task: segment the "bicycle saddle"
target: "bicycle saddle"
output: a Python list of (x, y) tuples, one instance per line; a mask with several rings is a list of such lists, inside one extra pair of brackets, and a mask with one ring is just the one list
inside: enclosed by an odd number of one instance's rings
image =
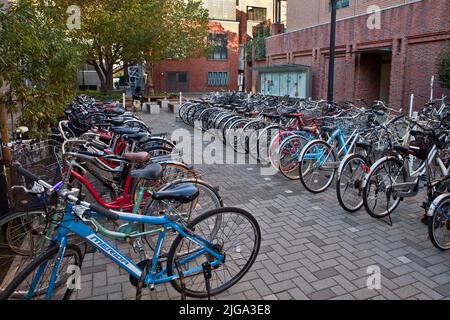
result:
[(337, 127), (335, 126), (322, 126), (321, 125), (320, 130), (324, 132), (328, 132), (331, 133), (335, 131)]
[(303, 114), (301, 113), (292, 113), (294, 114), (289, 114), (285, 116), (288, 118), (299, 118), (303, 117)]
[(372, 147), (371, 144), (370, 144), (366, 142), (357, 142), (356, 145), (356, 147), (358, 147), (367, 151), (371, 150)]
[(110, 122), (112, 125), (117, 126), (121, 126), (124, 122), (126, 119), (122, 117), (117, 117), (115, 118), (105, 119), (105, 121)]
[(118, 105), (118, 106), (110, 108), (105, 108), (106, 113), (110, 114), (114, 114), (121, 115), (125, 113), (125, 109), (122, 106)]
[(112, 127), (111, 130), (116, 133), (118, 134), (127, 135), (136, 134), (140, 132), (140, 130), (139, 128), (125, 127)]
[(153, 163), (142, 169), (134, 170), (130, 171), (130, 176), (133, 178), (142, 178), (148, 180), (154, 180), (158, 179), (161, 175), (163, 170), (161, 165), (158, 163)]
[(267, 113), (263, 113), (263, 116), (268, 118), (271, 119), (280, 119), (281, 117), (282, 116), (278, 115)]
[(393, 146), (393, 150), (394, 150), (405, 156), (409, 154), (411, 150), (407, 147), (400, 145), (395, 145)]
[(137, 133), (124, 135), (123, 138), (128, 141), (131, 142), (138, 142), (142, 139), (148, 135), (148, 133), (143, 132), (139, 132)]
[(195, 185), (191, 184), (182, 184), (171, 189), (157, 192), (151, 197), (155, 200), (172, 200), (177, 201), (181, 203), (188, 203), (192, 201), (199, 196), (199, 189)]
[(126, 153), (122, 155), (122, 158), (132, 163), (140, 164), (140, 165), (144, 164), (150, 160), (150, 157), (148, 153), (146, 152), (141, 152), (137, 153)]

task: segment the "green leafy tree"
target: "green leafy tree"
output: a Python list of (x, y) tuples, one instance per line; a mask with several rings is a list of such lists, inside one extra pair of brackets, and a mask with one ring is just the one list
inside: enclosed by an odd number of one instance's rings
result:
[(205, 39), (207, 35), (208, 13), (202, 6), (201, 1), (194, 0), (64, 0), (55, 0), (56, 6), (61, 13), (70, 5), (78, 5), (81, 10), (81, 28), (72, 32), (71, 36), (81, 41), (85, 46), (88, 52), (87, 63), (94, 66), (100, 80), (103, 93), (113, 89), (113, 75), (127, 65), (138, 63), (143, 63), (149, 67), (153, 63), (169, 58), (183, 59), (193, 56), (204, 54), (206, 47)]
[(46, 6), (34, 1), (19, 1), (10, 4), (8, 10), (0, 10), (0, 87), (5, 84), (7, 85), (6, 93), (0, 102), (0, 108), (8, 108), (10, 112), (21, 111), (20, 121), (29, 128), (34, 135), (46, 133), (49, 126), (61, 114), (66, 103), (73, 97), (77, 71), (83, 62), (83, 54), (76, 42), (68, 38), (65, 24), (61, 23), (60, 17), (53, 16)]
[(441, 53), (439, 56), (438, 61), (437, 67), (438, 71), (439, 79), (440, 86), (443, 88), (450, 89), (450, 43)]

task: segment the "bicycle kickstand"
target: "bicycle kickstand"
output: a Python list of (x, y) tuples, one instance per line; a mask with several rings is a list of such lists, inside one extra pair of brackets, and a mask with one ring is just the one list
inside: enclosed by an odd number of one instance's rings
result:
[(175, 265), (177, 270), (180, 282), (181, 292), (181, 300), (186, 300), (185, 284), (184, 279), (184, 275), (181, 269), (181, 267), (178, 261), (175, 261)]
[(208, 297), (208, 300), (211, 300), (210, 293), (210, 280), (212, 276), (211, 269), (211, 264), (208, 262), (206, 262), (202, 264), (203, 273), (205, 280), (205, 284)]

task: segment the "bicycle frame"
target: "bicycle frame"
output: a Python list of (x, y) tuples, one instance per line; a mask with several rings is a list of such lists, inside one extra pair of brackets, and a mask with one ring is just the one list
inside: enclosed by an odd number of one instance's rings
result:
[(132, 195), (130, 194), (130, 190), (132, 179), (129, 175), (126, 179), (124, 189), (122, 195), (116, 198), (110, 203), (106, 203), (100, 196), (88, 181), (82, 176), (76, 172), (72, 170), (69, 174), (85, 186), (98, 204), (108, 209), (117, 210), (132, 211), (134, 206), (132, 202)]
[[(398, 197), (412, 197), (416, 195), (419, 191), (419, 187), (420, 177), (427, 173), (428, 169), (431, 165), (434, 160), (436, 159), (440, 170), (443, 176), (450, 174), (450, 168), (445, 167), (443, 161), (437, 156), (438, 150), (435, 144), (428, 154), (427, 158), (425, 159), (417, 169), (411, 172), (409, 164), (408, 157), (404, 158), (400, 156), (391, 156), (383, 157), (377, 161), (372, 165), (371, 169), (378, 167), (381, 162), (387, 159), (392, 158), (398, 159), (403, 162), (403, 166), (406, 171), (406, 177), (407, 181), (403, 183), (395, 183), (390, 186), (391, 191), (395, 193)], [(407, 191), (401, 191), (408, 187), (411, 189)], [(367, 184), (366, 178), (363, 186)]]
[[(341, 148), (337, 153), (337, 156), (340, 158), (344, 157), (350, 153), (358, 139), (359, 135), (355, 129), (348, 139), (345, 139), (343, 132), (339, 129), (336, 129), (329, 138), (326, 142), (329, 145), (334, 149), (333, 142), (336, 141)], [(323, 165), (327, 161), (330, 154), (326, 154), (326, 158), (323, 158), (324, 152), (318, 150), (314, 153), (309, 155), (305, 155), (305, 160), (315, 160), (319, 161), (318, 167)]]
[[(73, 205), (68, 203), (64, 210), (64, 216), (60, 224), (56, 234), (49, 248), (50, 249), (57, 245), (59, 246), (59, 250), (57, 258), (51, 274), (49, 287), (46, 293), (46, 299), (50, 299), (54, 290), (58, 272), (67, 247), (67, 238), (69, 233), (73, 233), (79, 237), (86, 240), (97, 250), (103, 254), (109, 259), (132, 276), (139, 280), (141, 277), (143, 270), (140, 268), (111, 244), (100, 237), (91, 229), (84, 224), (77, 215), (73, 213)], [(120, 212), (116, 212), (119, 216), (119, 220), (152, 225), (160, 225), (161, 227), (156, 247), (153, 256), (151, 268), (144, 281), (144, 285), (155, 285), (165, 283), (179, 278), (178, 273), (167, 277), (167, 269), (163, 268), (161, 271), (157, 272), (158, 260), (159, 254), (168, 229), (172, 229), (188, 240), (198, 245), (200, 248), (178, 262), (181, 264), (186, 263), (205, 253), (211, 255), (215, 259), (210, 263), (213, 268), (224, 262), (224, 256), (209, 248), (213, 246), (213, 244), (185, 229), (177, 223), (170, 220), (168, 216), (159, 217), (145, 216)], [(39, 268), (32, 282), (26, 298), (30, 299), (45, 269), (47, 264), (43, 263)], [(202, 271), (202, 265), (183, 271), (183, 276), (188, 276)]]

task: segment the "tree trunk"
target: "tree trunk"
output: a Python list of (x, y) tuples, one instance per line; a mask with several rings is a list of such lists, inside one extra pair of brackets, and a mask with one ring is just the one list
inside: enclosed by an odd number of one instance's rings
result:
[(113, 64), (105, 63), (106, 64), (105, 69), (105, 82), (106, 92), (104, 93), (108, 93), (114, 90), (114, 83), (113, 68)]
[(153, 65), (149, 63), (147, 64), (145, 64), (145, 70), (147, 74), (147, 76), (146, 91), (148, 95), (151, 95), (155, 94), (155, 89), (153, 81)]

